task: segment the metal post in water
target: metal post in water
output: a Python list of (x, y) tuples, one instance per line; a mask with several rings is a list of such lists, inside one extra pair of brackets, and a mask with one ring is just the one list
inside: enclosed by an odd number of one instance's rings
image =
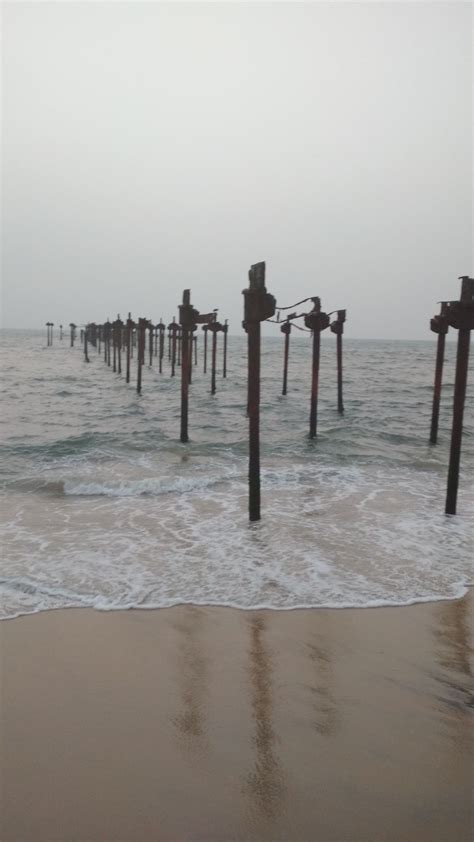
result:
[(320, 337), (322, 330), (326, 329), (329, 325), (330, 320), (328, 315), (321, 311), (320, 297), (312, 297), (313, 305), (313, 311), (305, 316), (305, 325), (313, 331), (312, 368), (312, 379), (310, 409), (310, 438), (315, 438), (317, 433), (317, 419), (318, 397), (319, 374), (320, 360)]
[(336, 335), (337, 347), (337, 389), (338, 399), (337, 403), (339, 415), (344, 413), (343, 396), (343, 368), (342, 345), (342, 339), (344, 328), (344, 324), (346, 320), (346, 310), (337, 310), (337, 319), (330, 326), (331, 331)]
[(223, 326), (224, 339), (223, 342), (223, 378), (227, 378), (227, 347), (228, 325), (228, 320), (226, 319)]
[(149, 366), (151, 367), (153, 363), (153, 345), (154, 327), (152, 323), (150, 321), (149, 328)]
[(460, 300), (456, 302), (450, 302), (447, 311), (447, 318), (448, 324), (459, 331), (458, 338), (453, 411), (453, 418), (445, 513), (456, 515), (458, 486), (464, 410), (467, 380), (470, 338), (470, 332), (474, 327), (474, 279), (463, 275)]
[(180, 439), (183, 444), (189, 442), (188, 429), (189, 387), (189, 331), (192, 331), (195, 325), (194, 320), (194, 310), (190, 303), (190, 290), (183, 290), (183, 302), (179, 309), (180, 313), (179, 317), (181, 326), (182, 346), (181, 389), (181, 422)]
[(287, 395), (288, 364), (289, 356), (289, 343), (292, 326), (290, 321), (287, 317), (287, 320), (282, 324), (280, 328), (281, 332), (285, 335), (284, 352), (283, 382), (282, 395)]
[(173, 321), (168, 325), (169, 335), (171, 338), (171, 376), (174, 377), (175, 375), (176, 360), (177, 338), (178, 325), (177, 325), (174, 316)]
[(142, 385), (142, 368), (144, 364), (146, 339), (145, 332), (149, 321), (145, 318), (139, 318), (137, 330), (137, 393), (141, 395)]
[(74, 323), (70, 323), (70, 347), (74, 347), (76, 325)]
[(164, 340), (165, 326), (160, 317), (160, 322), (158, 326), (159, 334), (159, 373), (162, 374), (162, 368), (164, 352)]
[(134, 323), (131, 317), (131, 313), (128, 313), (128, 318), (126, 324), (126, 383), (130, 383), (130, 369), (131, 361), (132, 339), (132, 334)]
[(86, 325), (83, 336), (84, 340), (84, 358), (86, 363), (90, 362), (88, 354), (88, 325)]
[(249, 428), (249, 517), (250, 521), (260, 520), (260, 366), (261, 322), (273, 316), (275, 311), (275, 298), (266, 291), (265, 282), (265, 263), (262, 262), (251, 266), (249, 273), (249, 287), (243, 291), (244, 299), (244, 320), (243, 324), (248, 336), (248, 406)]
[(438, 434), (440, 404), (445, 347), (445, 339), (449, 329), (448, 323), (446, 318), (448, 306), (446, 302), (442, 302), (440, 313), (432, 318), (430, 324), (430, 329), (438, 335), (434, 385), (432, 413), (430, 435), (430, 444), (437, 444)]
[(215, 322), (210, 326), (212, 333), (212, 341), (211, 364), (211, 393), (213, 396), (216, 392), (216, 368), (217, 346), (217, 337), (218, 327), (219, 323)]
[(204, 332), (204, 342), (203, 365), (203, 373), (205, 374), (207, 371), (207, 343), (208, 325), (204, 325), (203, 324), (202, 329)]
[(194, 349), (194, 365), (197, 366), (198, 362), (198, 357), (197, 342), (198, 338), (196, 334), (193, 339)]

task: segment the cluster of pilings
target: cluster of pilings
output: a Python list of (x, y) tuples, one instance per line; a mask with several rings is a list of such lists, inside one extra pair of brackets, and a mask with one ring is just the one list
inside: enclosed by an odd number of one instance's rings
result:
[(467, 276), (462, 276), (460, 300), (441, 302), (440, 313), (433, 317), (430, 324), (431, 330), (438, 335), (430, 439), (430, 444), (437, 444), (443, 368), (446, 335), (450, 326), (458, 331), (458, 336), (451, 441), (445, 511), (448, 514), (456, 514), (465, 399), (466, 391), (471, 330), (474, 329), (474, 279)]
[[(125, 379), (128, 384), (131, 379), (131, 361), (136, 354), (136, 389), (139, 395), (142, 390), (142, 371), (147, 358), (150, 368), (157, 357), (159, 372), (163, 372), (164, 358), (168, 359), (171, 377), (175, 376), (177, 367), (181, 368), (181, 395), (180, 440), (186, 444), (189, 440), (189, 387), (192, 381), (192, 368), (197, 365), (197, 329), (200, 324), (204, 334), (203, 371), (208, 369), (208, 334), (211, 333), (211, 395), (216, 393), (217, 349), (217, 333), (223, 333), (223, 377), (227, 376), (227, 344), (228, 322), (218, 323), (216, 310), (202, 314), (191, 303), (189, 290), (184, 290), (178, 321), (174, 318), (168, 325), (141, 318), (134, 321), (129, 313), (125, 322), (118, 317), (114, 322), (88, 323), (81, 332), (85, 361), (89, 362), (89, 346), (96, 348), (99, 355), (103, 352), (104, 363), (120, 375), (125, 366)], [(328, 328), (336, 335), (337, 373), (337, 410), (342, 415), (344, 411), (343, 388), (342, 340), (346, 315), (345, 308), (328, 313), (322, 311), (320, 297), (312, 296), (291, 306), (296, 307), (307, 302), (313, 303), (310, 311), (286, 315), (281, 324), (281, 312), (292, 308), (278, 308), (274, 297), (267, 290), (265, 284), (265, 261), (250, 266), (248, 288), (244, 290), (244, 327), (248, 340), (248, 378), (247, 411), (249, 422), (249, 520), (260, 520), (260, 383), (261, 323), (266, 321), (279, 323), (284, 336), (283, 395), (288, 393), (288, 371), (290, 336), (293, 327), (306, 332), (312, 336), (312, 350), (309, 437), (315, 439), (317, 430), (321, 332)], [(450, 326), (458, 330), (458, 345), (451, 445), (446, 506), (446, 514), (455, 514), (458, 485), (463, 417), (466, 389), (470, 334), (474, 326), (474, 280), (463, 275), (460, 300), (441, 303), (441, 312), (431, 320), (431, 329), (438, 334), (438, 343), (430, 440), (433, 445), (437, 442), (445, 336)], [(77, 325), (70, 323), (70, 342), (74, 345)], [(48, 345), (52, 343), (52, 323), (48, 323)], [(295, 322), (303, 320), (304, 328)]]
[[(286, 316), (280, 328), (285, 337), (284, 346), (283, 380), (282, 395), (287, 395), (288, 389), (288, 374), (290, 339), (292, 327), (305, 331), (312, 334), (311, 402), (310, 407), (310, 438), (315, 438), (317, 434), (317, 418), (319, 383), (320, 357), (320, 346), (321, 332), (329, 327), (332, 333), (336, 334), (337, 374), (337, 409), (340, 415), (344, 414), (343, 393), (343, 372), (342, 339), (346, 317), (346, 310), (340, 310), (327, 313), (321, 311), (321, 301), (318, 296), (305, 299), (301, 304), (311, 300), (313, 307), (309, 313), (298, 313), (294, 312)], [(279, 312), (276, 323), (280, 323), (280, 314), (282, 310), (287, 310), (292, 308), (278, 308), (275, 304), (275, 310)], [(304, 319), (305, 329), (296, 324), (296, 319)], [(336, 318), (331, 322), (330, 317), (336, 312)], [(270, 318), (266, 320), (275, 323), (274, 319)]]
[[(158, 324), (147, 318), (133, 320), (129, 312), (127, 321), (122, 321), (119, 314), (116, 320), (102, 323), (89, 322), (81, 331), (85, 362), (90, 363), (89, 351), (91, 346), (103, 357), (104, 363), (119, 375), (125, 372), (125, 382), (130, 383), (132, 375), (131, 361), (136, 356), (136, 392), (141, 395), (143, 382), (143, 369), (147, 363), (150, 369), (156, 361), (162, 375), (165, 358), (169, 362), (170, 376), (174, 377), (179, 367), (181, 371), (181, 442), (188, 442), (188, 399), (193, 369), (198, 363), (198, 343), (197, 328), (200, 323), (204, 331), (203, 370), (207, 373), (207, 335), (209, 331), (212, 336), (211, 359), (211, 394), (215, 395), (217, 388), (217, 333), (223, 333), (223, 350), (222, 377), (227, 378), (227, 353), (228, 319), (222, 324), (217, 321), (217, 309), (202, 315), (190, 305), (190, 293), (187, 289), (183, 295), (183, 303), (179, 308), (179, 322), (175, 318), (166, 326), (161, 318)], [(70, 323), (71, 346), (74, 345), (77, 325)]]

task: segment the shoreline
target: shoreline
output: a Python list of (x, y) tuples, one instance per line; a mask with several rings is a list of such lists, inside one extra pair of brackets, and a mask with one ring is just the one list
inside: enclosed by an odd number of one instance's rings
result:
[(15, 614), (10, 616), (0, 617), (0, 625), (4, 622), (21, 619), (23, 617), (31, 617), (51, 612), (76, 610), (83, 611), (95, 611), (106, 614), (113, 613), (122, 613), (132, 611), (167, 611), (177, 608), (184, 608), (225, 609), (246, 612), (256, 611), (261, 612), (339, 611), (362, 611), (380, 609), (398, 609), (409, 608), (419, 605), (453, 602), (464, 599), (474, 587), (473, 583), (461, 586), (462, 592), (454, 596), (420, 597), (415, 597), (411, 600), (401, 603), (391, 602), (387, 600), (377, 600), (361, 605), (348, 604), (298, 605), (286, 607), (278, 606), (258, 605), (249, 607), (232, 603), (186, 601), (173, 603), (166, 605), (151, 604), (147, 605), (114, 606), (109, 608), (102, 608), (91, 605), (76, 605), (41, 608), (33, 611)]
[(324, 842), (466, 842), (472, 838), (470, 715), (471, 656), (473, 588), (463, 598), (403, 606), (333, 609), (244, 609), (187, 605), (147, 610), (54, 609), (0, 623), (1, 782), (0, 838), (6, 842), (84, 842), (177, 842), (181, 840), (295, 842), (316, 837)]

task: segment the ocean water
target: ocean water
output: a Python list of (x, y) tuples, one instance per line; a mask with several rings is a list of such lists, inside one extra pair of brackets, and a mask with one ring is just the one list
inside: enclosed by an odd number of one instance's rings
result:
[(474, 441), (472, 388), (468, 395), (457, 517), (444, 516), (456, 344), (447, 344), (438, 447), (428, 446), (436, 342), (361, 341), (345, 338), (345, 416), (336, 413), (335, 337), (323, 336), (317, 441), (308, 440), (311, 349), (309, 335), (291, 336), (288, 396), (281, 396), (283, 335), (263, 339), (261, 424), (262, 521), (249, 525), (247, 506), (246, 337), (229, 337), (228, 379), (218, 376), (216, 396), (210, 396), (210, 375), (202, 372), (202, 335), (190, 396), (190, 444), (179, 444), (180, 377), (170, 378), (167, 359), (161, 376), (156, 365), (144, 368), (142, 397), (91, 348), (89, 365), (85, 364), (79, 341), (71, 350), (68, 337), (47, 349), (44, 332), (1, 332), (2, 376), (0, 619), (61, 607), (86, 606), (104, 610), (157, 607), (185, 603), (277, 608), (397, 605), (461, 596), (471, 581)]

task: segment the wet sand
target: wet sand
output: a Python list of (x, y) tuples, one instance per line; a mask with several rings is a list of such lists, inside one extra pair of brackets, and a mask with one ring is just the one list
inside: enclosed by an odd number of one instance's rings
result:
[(1, 842), (49, 840), (179, 842), (243, 840), (312, 840), (342, 842), (467, 842), (473, 837), (469, 735), (470, 640), (472, 632), (472, 594), (463, 600), (402, 608), (277, 612), (188, 607), (149, 611), (103, 613), (79, 609), (46, 613), (0, 623), (1, 778), (0, 833)]

